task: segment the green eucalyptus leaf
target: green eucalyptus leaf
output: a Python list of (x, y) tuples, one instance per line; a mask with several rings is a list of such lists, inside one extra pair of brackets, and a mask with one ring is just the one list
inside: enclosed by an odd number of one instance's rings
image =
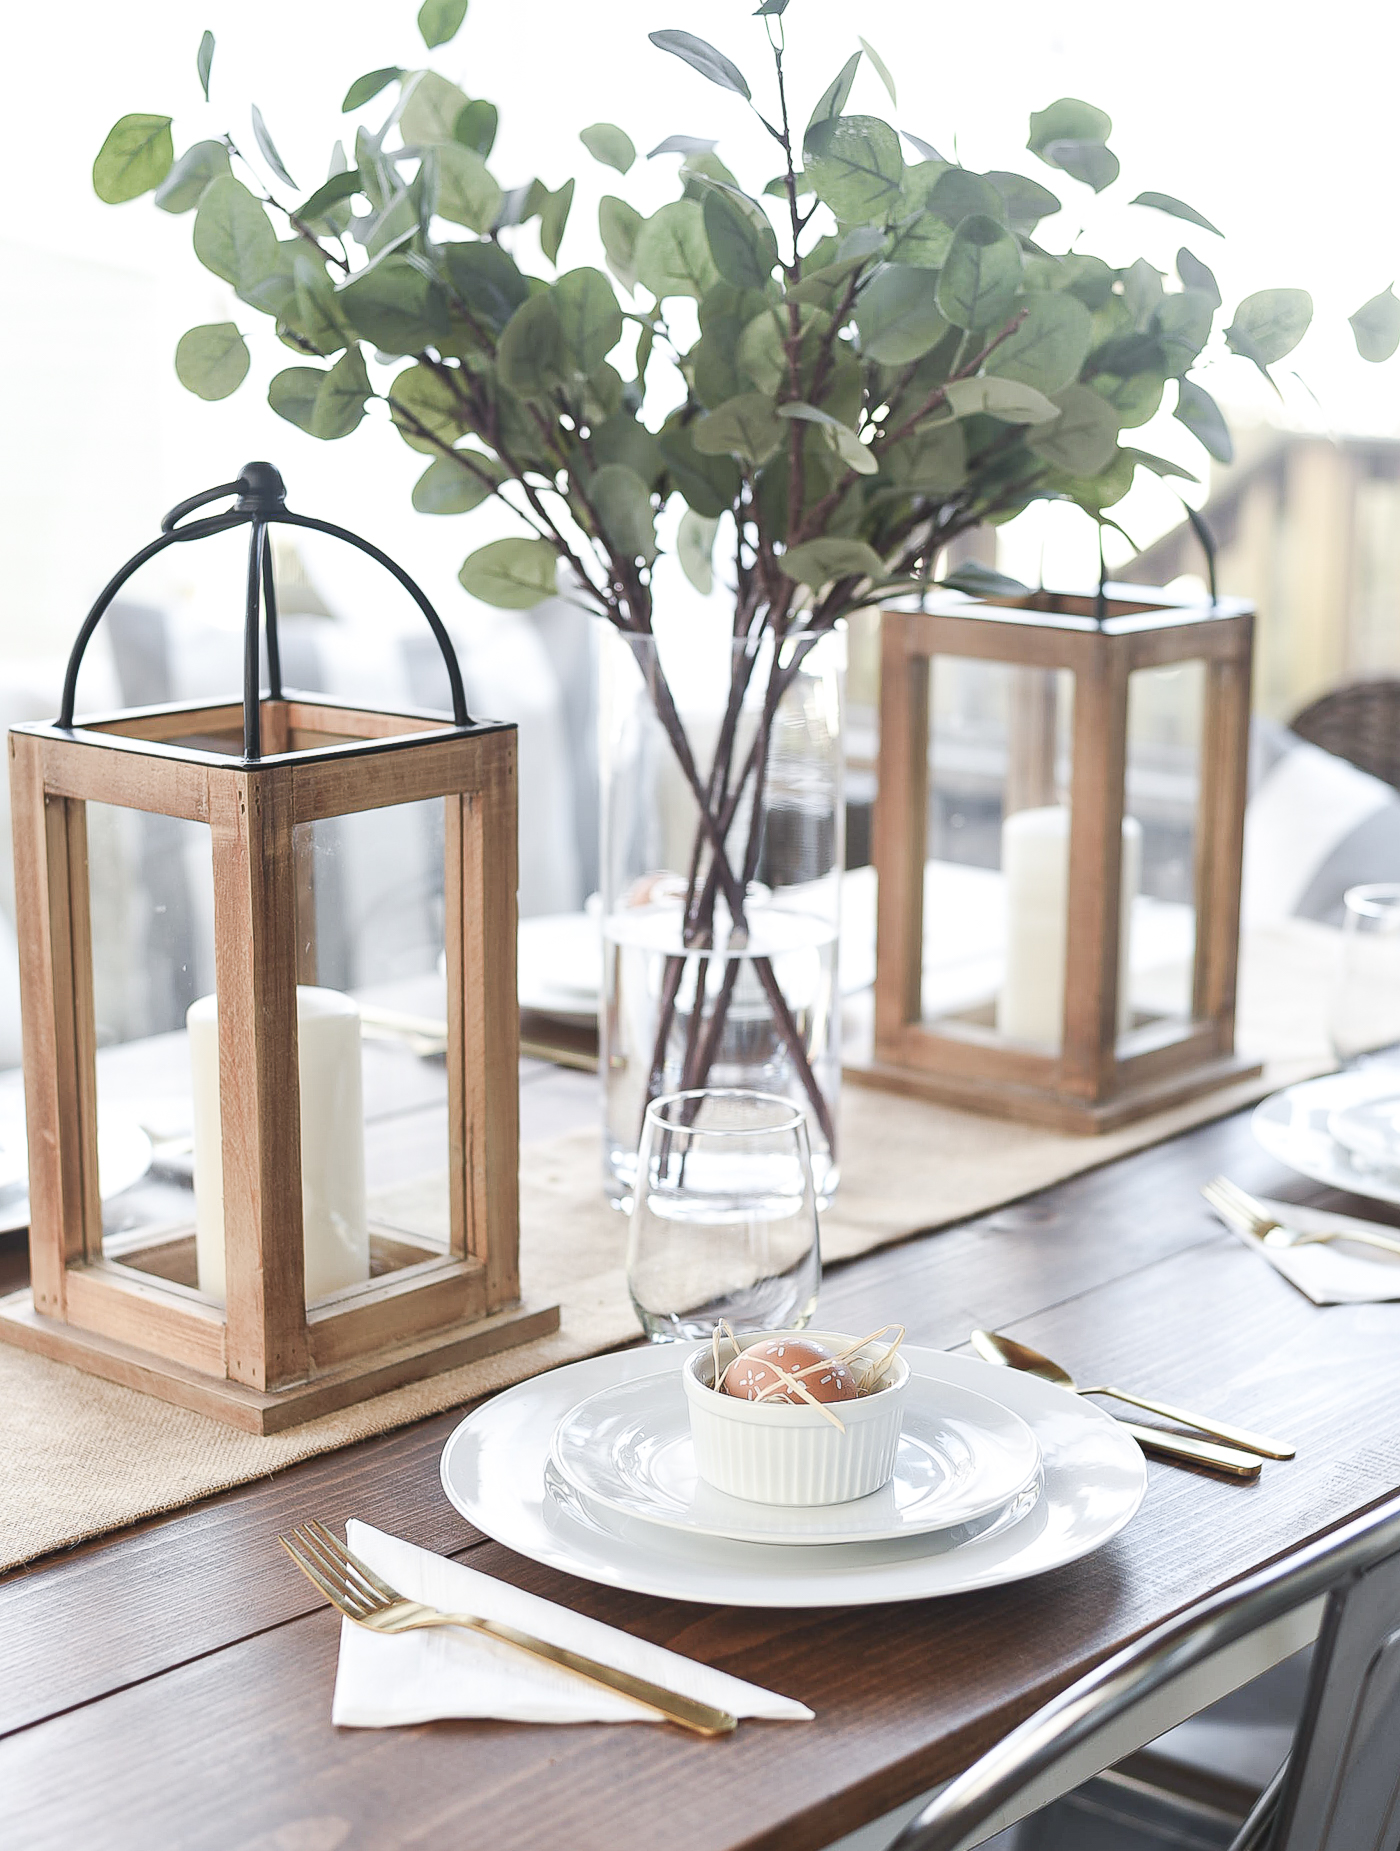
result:
[(623, 330), (623, 317), (612, 284), (597, 268), (583, 267), (569, 272), (555, 284), (551, 293), (562, 329), (565, 346), (578, 371), (586, 376), (595, 373), (621, 338)]
[(442, 217), (482, 234), (491, 230), (501, 203), (502, 191), (479, 154), (455, 140), (438, 145), (435, 151), (437, 175), (436, 212)]
[(576, 182), (571, 178), (553, 193), (544, 188), (540, 208), (540, 240), (542, 250), (551, 263), (556, 262), (570, 212)]
[(304, 223), (313, 227), (335, 224), (334, 209), (361, 190), (362, 182), (357, 169), (333, 175), (297, 209), (297, 217)]
[(440, 290), (403, 256), (392, 252), (357, 274), (337, 292), (339, 308), (353, 329), (382, 352), (393, 355), (416, 353), (446, 333), (447, 315)]
[(937, 163), (942, 166), (950, 165), (941, 154), (929, 143), (910, 131), (901, 131), (904, 138), (921, 156), (925, 161)]
[(897, 107), (897, 95), (895, 81), (889, 69), (875, 48), (862, 36), (858, 35), (860, 44), (890, 98), (891, 102)]
[(717, 141), (713, 139), (677, 134), (666, 138), (650, 150), (646, 158), (650, 160), (666, 154), (677, 153), (688, 156), (711, 152), (718, 146)]
[(928, 352), (946, 334), (949, 325), (938, 309), (937, 278), (927, 269), (901, 264), (887, 264), (878, 270), (857, 298), (856, 319), (864, 358), (889, 367), (906, 364)]
[(511, 391), (527, 398), (545, 398), (566, 379), (572, 369), (559, 312), (551, 291), (530, 296), (517, 309), (501, 335), (497, 351), (497, 364), (501, 382)]
[(230, 172), (227, 147), (222, 141), (206, 140), (194, 144), (174, 162), (165, 178), (155, 190), (154, 202), (160, 209), (173, 214), (181, 214), (197, 207), (209, 183), (220, 175)]
[(1233, 459), (1233, 442), (1225, 419), (1213, 397), (1195, 382), (1183, 379), (1179, 384), (1175, 417), (1192, 432), (1215, 460), (1228, 465)]
[(1104, 308), (1112, 298), (1115, 273), (1103, 260), (1089, 255), (1069, 254), (1058, 261), (1056, 287), (1062, 288), (1083, 302), (1093, 312)]
[(1393, 285), (1369, 300), (1349, 318), (1359, 354), (1369, 362), (1378, 363), (1389, 359), (1400, 345), (1400, 299), (1396, 298)]
[(680, 521), (677, 538), (677, 555), (687, 580), (703, 595), (708, 596), (714, 588), (713, 547), (719, 524), (718, 518), (706, 518), (687, 508)]
[(803, 146), (817, 124), (836, 120), (842, 115), (857, 72), (862, 54), (858, 51), (850, 57), (837, 76), (818, 100), (808, 124)]
[(1119, 161), (1112, 151), (1098, 141), (1062, 140), (1050, 142), (1041, 153), (1042, 159), (1088, 185), (1097, 193), (1103, 191), (1116, 180), (1120, 171)]
[(1181, 479), (1193, 483), (1199, 483), (1199, 477), (1178, 464), (1155, 454), (1134, 448), (1125, 448), (1122, 453), (1132, 458), (1134, 464), (1144, 466), (1161, 478)]
[(778, 407), (778, 415), (785, 419), (804, 422), (818, 427), (826, 444), (848, 467), (863, 475), (878, 474), (880, 465), (870, 447), (863, 443), (854, 429), (825, 410), (802, 401), (789, 401)]
[(1187, 289), (1210, 298), (1213, 309), (1218, 309), (1223, 302), (1216, 279), (1209, 267), (1199, 260), (1187, 248), (1183, 247), (1177, 251), (1176, 266), (1179, 277)]
[(931, 211), (921, 211), (895, 224), (889, 237), (887, 255), (890, 262), (935, 271), (945, 262), (955, 234), (954, 227)]
[(554, 549), (546, 540), (509, 538), (491, 542), (469, 556), (459, 571), (459, 582), (472, 597), (497, 608), (528, 609), (555, 594), (557, 559)]
[(318, 393), (311, 424), (311, 434), (319, 439), (333, 441), (348, 435), (356, 429), (364, 417), (367, 400), (372, 396), (372, 388), (359, 345), (352, 344), (324, 378)]
[(177, 376), (186, 389), (205, 400), (216, 401), (230, 396), (242, 382), (249, 370), (250, 358), (246, 342), (234, 323), (201, 325), (184, 333), (176, 347), (175, 366)]
[(1115, 410), (1108, 401), (1085, 385), (1072, 384), (1053, 397), (1061, 416), (1033, 432), (1027, 440), (1030, 448), (1040, 457), (1076, 477), (1091, 477), (1107, 466), (1117, 450), (1118, 421)]
[(429, 50), (451, 41), (461, 27), (467, 13), (467, 0), (424, 0), (417, 17), (419, 30), (425, 44)]
[(498, 111), (495, 105), (483, 99), (470, 101), (459, 113), (453, 125), (453, 139), (485, 159), (490, 156), (496, 137), (499, 119)]
[(1028, 149), (1040, 156), (1050, 144), (1063, 141), (1106, 142), (1112, 128), (1111, 118), (1104, 112), (1079, 99), (1061, 98), (1044, 110), (1032, 113)]
[(937, 301), (942, 315), (953, 325), (971, 330), (986, 329), (1006, 321), (1012, 313), (1021, 278), (1022, 260), (1016, 238), (991, 218), (976, 214), (960, 223), (939, 278)]
[(991, 373), (1028, 384), (1049, 395), (1077, 379), (1091, 346), (1093, 326), (1091, 313), (1074, 297), (1064, 292), (1041, 292), (1027, 299), (1025, 318), (1015, 332), (991, 354), (986, 364)]
[(1225, 338), (1232, 351), (1254, 362), (1262, 371), (1292, 351), (1307, 330), (1312, 316), (1312, 298), (1306, 290), (1277, 288), (1258, 292), (1244, 299), (1237, 308), (1233, 322), (1225, 332)]
[(267, 129), (259, 107), (254, 103), (251, 107), (251, 118), (255, 139), (260, 150), (275, 176), (289, 186), (296, 188), (296, 183), (288, 171)]
[(269, 383), (268, 402), (278, 415), (311, 434), (319, 391), (328, 374), (323, 369), (308, 367), (293, 367), (278, 373)]
[(951, 227), (957, 227), (967, 216), (980, 215), (1004, 225), (1007, 221), (1006, 202), (1001, 190), (989, 179), (959, 167), (949, 167), (938, 175), (927, 196), (927, 208)]
[(726, 191), (710, 190), (705, 197), (702, 208), (704, 230), (715, 266), (722, 278), (739, 288), (759, 290), (764, 288), (778, 259), (777, 239), (767, 219), (757, 207), (742, 204)]
[(1007, 220), (1013, 230), (1030, 232), (1043, 219), (1061, 211), (1061, 202), (1053, 193), (1028, 178), (1012, 172), (995, 171), (984, 176), (1002, 196)]
[(1132, 317), (1133, 327), (1145, 330), (1164, 296), (1162, 273), (1144, 259), (1138, 258), (1123, 274), (1123, 299)]
[(817, 195), (842, 222), (868, 221), (893, 211), (900, 202), (904, 165), (895, 131), (875, 117), (839, 116), (814, 122), (807, 132), (804, 159), (805, 176)]
[(951, 493), (963, 486), (967, 478), (966, 440), (961, 422), (947, 422), (937, 425), (929, 425), (892, 445), (881, 459), (881, 471), (901, 488), (928, 493)]
[(195, 254), (207, 268), (239, 289), (249, 289), (278, 269), (280, 256), (277, 237), (262, 205), (242, 183), (228, 173), (214, 178), (203, 191), (195, 218), (193, 236)]
[(412, 504), (416, 511), (438, 515), (451, 515), (470, 512), (488, 497), (504, 476), (500, 465), (479, 451), (454, 451), (452, 456), (438, 456), (419, 479), (412, 492)]
[(410, 76), (406, 100), (398, 123), (406, 145), (431, 145), (453, 142), (456, 122), (470, 101), (460, 88), (433, 70), (424, 70)]
[(1016, 379), (987, 375), (951, 381), (943, 391), (948, 411), (955, 418), (990, 416), (1009, 423), (1040, 425), (1056, 421), (1061, 416), (1059, 401)]
[(765, 393), (751, 392), (740, 395), (700, 418), (692, 428), (694, 449), (702, 456), (732, 455), (757, 466), (773, 454), (784, 440), (786, 427), (776, 414), (773, 400)]
[(599, 203), (599, 229), (607, 264), (612, 273), (628, 292), (634, 289), (638, 279), (636, 267), (636, 242), (644, 222), (642, 216), (628, 203), (615, 196), (605, 195)]
[(1168, 194), (1152, 191), (1146, 191), (1136, 196), (1130, 203), (1154, 209), (1198, 226), (1217, 236), (1224, 236), (1217, 227), (1191, 206)]
[(1145, 372), (1123, 376), (1100, 371), (1088, 383), (1114, 406), (1121, 429), (1134, 428), (1146, 423), (1155, 415), (1161, 403), (1165, 382), (1159, 373)]
[(656, 437), (634, 417), (623, 411), (592, 430), (588, 444), (596, 466), (614, 463), (625, 464), (645, 482), (649, 489), (653, 488), (665, 469), (665, 458)]
[(1153, 317), (1152, 330), (1159, 339), (1168, 376), (1182, 377), (1194, 363), (1209, 338), (1216, 306), (1207, 295), (1189, 289), (1180, 293), (1164, 297)]
[(968, 560), (944, 576), (940, 583), (943, 587), (961, 592), (970, 597), (992, 599), (1023, 598), (1030, 595), (1030, 588), (1020, 581), (977, 560)]
[(469, 418), (446, 368), (417, 363), (399, 373), (390, 385), (387, 396), (392, 420), (406, 444), (411, 448), (425, 454), (436, 454), (444, 446), (452, 447), (469, 427)]
[(716, 518), (732, 505), (739, 492), (741, 479), (738, 467), (728, 454), (708, 455), (697, 450), (694, 441), (695, 424), (687, 422), (683, 408), (668, 417), (657, 439), (670, 478), (692, 510), (705, 518)]
[(119, 119), (108, 134), (93, 164), (92, 175), (94, 190), (104, 203), (117, 204), (133, 199), (159, 186), (173, 167), (174, 156), (170, 117), (131, 113)]
[(679, 58), (712, 82), (749, 100), (752, 94), (742, 72), (727, 57), (705, 41), (685, 31), (669, 29), (651, 32), (648, 36), (653, 44)]
[(820, 537), (790, 548), (782, 554), (779, 562), (787, 576), (816, 589), (836, 580), (848, 577), (878, 578), (884, 573), (884, 566), (879, 554), (865, 542), (834, 537)]
[(453, 288), (472, 315), (493, 331), (501, 330), (530, 293), (528, 283), (508, 253), (490, 240), (476, 242), (456, 242), (442, 247), (445, 264)]
[(599, 468), (588, 481), (587, 496), (599, 519), (606, 539), (621, 557), (633, 561), (640, 557), (648, 565), (655, 559), (657, 550), (654, 527), (654, 513), (647, 484), (628, 465), (613, 463)]
[(304, 245), (290, 253), (293, 281), (293, 299), (285, 305), (282, 317), (309, 346), (311, 350), (326, 356), (347, 346), (347, 338), (342, 328), (337, 295), (323, 263), (315, 258)]
[(587, 150), (595, 159), (625, 175), (636, 160), (636, 148), (630, 137), (620, 128), (610, 123), (600, 122), (580, 131), (580, 139)]
[(391, 83), (401, 78), (406, 74), (403, 67), (391, 66), (371, 71), (356, 79), (347, 90), (341, 106), (341, 113), (348, 114), (361, 108), (379, 94)]
[[(789, 381), (790, 369), (788, 342), (791, 337), (790, 309), (782, 306), (767, 306), (745, 326), (735, 349), (735, 359), (739, 372), (763, 392), (775, 397)], [(829, 325), (829, 316), (806, 303), (798, 305), (799, 360), (804, 358), (808, 336), (814, 333), (819, 336)]]
[(197, 54), (196, 66), (198, 78), (206, 103), (209, 99), (211, 74), (216, 42), (213, 33), (206, 29), (202, 35)]
[(719, 278), (706, 235), (702, 208), (696, 201), (681, 199), (664, 206), (637, 229), (635, 244), (635, 261), (638, 278), (658, 300), (678, 295), (701, 299)]

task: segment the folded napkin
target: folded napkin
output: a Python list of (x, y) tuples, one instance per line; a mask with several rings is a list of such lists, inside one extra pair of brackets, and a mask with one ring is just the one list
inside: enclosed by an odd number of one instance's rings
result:
[[(491, 1718), (547, 1723), (660, 1720), (627, 1699), (503, 1643), (462, 1628), (442, 1628), (394, 1636), (380, 1636), (344, 1620), (331, 1719), (340, 1726), (375, 1727), (417, 1723), (438, 1718)], [(402, 1594), (448, 1612), (464, 1612), (502, 1622), (737, 1715), (782, 1720), (812, 1720), (808, 1707), (679, 1655), (382, 1532), (353, 1519), (347, 1526), (347, 1547)]]
[[(1393, 1257), (1375, 1248), (1335, 1242), (1286, 1248), (1271, 1246), (1234, 1228), (1239, 1237), (1317, 1305), (1381, 1302), (1400, 1299), (1400, 1256)], [(1307, 1233), (1347, 1227), (1396, 1234), (1394, 1229), (1336, 1213), (1260, 1198), (1264, 1207), (1286, 1227)]]

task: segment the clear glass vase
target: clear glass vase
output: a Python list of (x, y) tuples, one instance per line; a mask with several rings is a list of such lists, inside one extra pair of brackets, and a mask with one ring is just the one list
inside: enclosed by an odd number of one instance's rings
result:
[[(844, 851), (843, 741), (844, 632), (774, 658), (768, 643), (751, 659), (738, 644), (705, 652), (612, 635), (603, 656), (601, 877), (604, 971), (600, 1069), (604, 1086), (604, 1187), (614, 1204), (630, 1199), (645, 1109), (659, 1095), (694, 1088), (744, 1088), (787, 1097), (806, 1111), (818, 1201), (829, 1202), (840, 1179), (834, 1131), (840, 1088), (839, 908)], [(708, 826), (694, 788), (707, 795)]]

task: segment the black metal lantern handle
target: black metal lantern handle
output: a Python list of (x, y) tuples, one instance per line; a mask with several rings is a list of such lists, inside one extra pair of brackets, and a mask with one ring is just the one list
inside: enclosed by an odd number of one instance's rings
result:
[[(319, 531), (356, 547), (391, 573), (415, 601), (427, 621), (442, 654), (450, 685), (454, 725), (471, 725), (456, 651), (443, 623), (422, 589), (395, 561), (371, 543), (337, 525), (287, 510), (283, 480), (272, 465), (259, 461), (245, 466), (238, 480), (208, 489), (178, 504), (163, 518), (161, 535), (129, 560), (106, 585), (81, 626), (68, 660), (58, 725), (72, 729), (79, 669), (94, 631), (120, 590), (145, 563), (172, 544), (203, 538), (245, 524), (251, 525), (245, 614), (243, 711), (245, 759), (261, 758), (259, 643), (260, 615), (266, 632), (270, 699), (282, 699), (276, 595), (268, 527), (275, 522)], [(186, 519), (199, 508), (232, 495), (238, 497), (232, 510), (194, 520)]]

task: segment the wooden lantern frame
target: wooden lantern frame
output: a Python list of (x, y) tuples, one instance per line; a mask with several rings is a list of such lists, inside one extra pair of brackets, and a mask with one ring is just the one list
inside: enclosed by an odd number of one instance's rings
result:
[[(1042, 592), (1018, 599), (941, 598), (927, 610), (883, 610), (879, 757), (872, 854), (879, 879), (873, 1058), (846, 1063), (854, 1081), (1082, 1133), (1099, 1132), (1261, 1071), (1233, 1048), (1254, 607), (1233, 598), (1186, 606), (1130, 586), (1106, 586), (1097, 599)], [(1074, 677), (1067, 941), (1062, 1042), (1054, 1055), (1015, 1045), (976, 1021), (922, 1019), (923, 871), (926, 861), (931, 659), (939, 655), (993, 661), (1036, 671), (1068, 670)], [(1122, 821), (1124, 812), (1129, 679), (1133, 671), (1192, 661), (1205, 662), (1195, 873), (1196, 943), (1190, 1020), (1151, 1020), (1116, 1034)], [(1009, 748), (1033, 763), (1008, 766), (1031, 791), (1053, 787), (1054, 718), (1036, 710), (1035, 681), (1049, 682), (1045, 674), (1032, 679), (1023, 736)]]
[[(469, 720), (453, 676), (458, 717), (373, 711), (290, 692), (243, 703), (168, 705), (72, 723), (18, 725), (9, 736), (29, 1156), (31, 1289), (0, 1301), (0, 1338), (255, 1432), (269, 1433), (557, 1329), (558, 1307), (521, 1305), (518, 1266), (517, 743), (514, 725)], [(316, 980), (297, 915), (312, 903), (306, 823), (430, 798), (444, 800), (445, 836), (449, 1240), (445, 1251), (381, 1235), (379, 1259), (395, 1269), (305, 1305), (296, 984)], [(226, 1289), (223, 1308), (194, 1289), (192, 1229), (151, 1236), (167, 1251), (104, 1256), (97, 1153), (96, 1048), (86, 814), (89, 800), (207, 824), (213, 856)], [(255, 545), (257, 579), (271, 575), (265, 549)]]

